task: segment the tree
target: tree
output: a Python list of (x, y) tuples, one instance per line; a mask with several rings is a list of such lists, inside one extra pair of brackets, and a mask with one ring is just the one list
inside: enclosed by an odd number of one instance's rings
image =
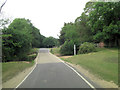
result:
[(3, 7), (7, 1), (7, 0), (0, 6), (0, 14), (1, 12), (1, 11)]
[(44, 39), (43, 42), (44, 46), (50, 48), (55, 46), (56, 44), (55, 38), (51, 37), (48, 37)]
[(79, 36), (77, 37), (79, 37), (79, 41), (80, 43), (87, 42), (93, 42), (93, 36), (91, 30), (91, 29), (88, 22), (89, 20), (88, 15), (87, 15), (83, 12), (80, 17), (79, 17), (75, 20), (76, 30)]
[(0, 19), (0, 29), (6, 28), (7, 25), (10, 24), (11, 21), (8, 19)]
[(39, 47), (42, 48), (44, 47), (44, 43), (43, 42), (46, 37), (42, 35), (39, 36), (39, 40), (40, 44)]
[(73, 40), (74, 44), (77, 44), (78, 42), (78, 34), (76, 30), (76, 27), (74, 23), (70, 22), (71, 23), (65, 23), (63, 28), (62, 29), (60, 33), (59, 40), (61, 45), (64, 44), (65, 41)]
[(42, 41), (40, 41), (41, 36), (40, 38), (41, 35), (39, 31), (39, 29), (35, 28), (37, 27), (32, 26), (32, 32), (31, 33), (33, 38), (32, 41), (32, 47), (40, 47), (40, 44), (42, 44)]
[(58, 40), (52, 37), (48, 37), (43, 40), (44, 47), (51, 48), (55, 46), (58, 46), (59, 45)]
[[(63, 43), (63, 46), (61, 47), (61, 51), (65, 51), (67, 48), (65, 50), (64, 46), (66, 46), (66, 48), (68, 44), (67, 43), (73, 42), (73, 45), (74, 43), (77, 47), (77, 52), (78, 50), (80, 45), (84, 42), (93, 42), (93, 37), (90, 26), (89, 27), (89, 23), (87, 23), (89, 20), (88, 15), (87, 15), (83, 12), (81, 16), (76, 19), (74, 23), (70, 22), (71, 23), (64, 23), (64, 27), (62, 29), (60, 33), (59, 39), (61, 46)], [(73, 52), (71, 49), (69, 53), (72, 54)], [(66, 41), (66, 45), (65, 43)], [(71, 47), (73, 47), (72, 45)]]
[(74, 51), (74, 43), (71, 39), (70, 41), (65, 41), (65, 43), (61, 46), (60, 51), (61, 55), (73, 55)]
[(89, 23), (91, 27), (91, 29), (94, 34), (94, 39), (97, 40), (106, 42), (110, 43), (107, 45), (112, 46), (118, 46), (118, 37), (120, 34), (119, 30), (120, 32), (119, 26), (120, 28), (119, 24), (120, 26), (120, 11), (119, 13), (120, 9), (120, 2), (107, 2), (109, 3), (101, 2), (96, 2), (95, 4), (94, 2), (93, 8), (92, 6), (93, 10), (89, 12), (89, 19), (90, 17)]
[(27, 54), (31, 48), (32, 37), (31, 36), (30, 32), (31, 32), (30, 30), (31, 28), (27, 20), (23, 19), (15, 19), (9, 26), (8, 28), (4, 28), (2, 31), (3, 31), (3, 36), (2, 34), (3, 40), (2, 49), (3, 49), (2, 51), (3, 61), (20, 60), (25, 60)]

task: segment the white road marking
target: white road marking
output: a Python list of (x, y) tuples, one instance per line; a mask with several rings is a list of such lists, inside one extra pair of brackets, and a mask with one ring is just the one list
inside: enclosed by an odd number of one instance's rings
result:
[(49, 52), (49, 54), (53, 55), (55, 57), (67, 66), (71, 69), (80, 77), (93, 89), (96, 90), (94, 86), (91, 84), (81, 75), (73, 68), (67, 64), (62, 60), (58, 57), (54, 55)]
[(36, 64), (35, 66), (32, 70), (22, 81), (16, 88), (18, 88), (26, 79), (33, 71), (36, 67)]
[(38, 55), (36, 59), (35, 66), (34, 67), (28, 75), (24, 78), (20, 84), (18, 84), (14, 90), (16, 90), (16, 88), (18, 88), (26, 79), (33, 71), (36, 67), (37, 65), (37, 58), (38, 60), (39, 52)]
[[(81, 75), (73, 68), (67, 64), (59, 58), (58, 57), (54, 55), (49, 52), (48, 53), (52, 55), (63, 63), (71, 69), (80, 77), (92, 88), (95, 90), (96, 90), (94, 86), (91, 84)], [(16, 88), (18, 88), (26, 79), (33, 71), (36, 67), (37, 65), (37, 60), (34, 67), (31, 71), (22, 81), (14, 90), (16, 90)], [(39, 54), (39, 53), (38, 52), (38, 54)]]

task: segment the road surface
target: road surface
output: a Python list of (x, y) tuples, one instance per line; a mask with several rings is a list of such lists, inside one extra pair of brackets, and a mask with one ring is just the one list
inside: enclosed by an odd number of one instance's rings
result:
[(83, 80), (76, 72), (66, 65), (57, 58), (49, 53), (49, 49), (40, 49), (39, 52), (39, 54), (36, 67), (35, 68), (29, 76), (20, 84), (18, 88), (91, 88), (90, 85)]

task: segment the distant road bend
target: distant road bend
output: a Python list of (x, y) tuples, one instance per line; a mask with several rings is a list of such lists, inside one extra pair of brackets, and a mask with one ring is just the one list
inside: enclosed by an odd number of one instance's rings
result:
[(36, 67), (35, 68), (29, 76), (16, 88), (94, 88), (91, 85), (90, 83), (90, 85), (78, 75), (75, 71), (65, 64), (60, 60), (51, 54), (49, 53), (49, 49), (43, 48), (42, 47), (39, 51), (39, 54)]

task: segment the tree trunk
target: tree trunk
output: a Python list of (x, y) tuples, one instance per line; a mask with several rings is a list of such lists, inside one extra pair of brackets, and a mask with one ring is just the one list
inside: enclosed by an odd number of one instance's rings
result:
[(7, 1), (7, 0), (0, 6), (0, 14), (1, 12), (1, 11), (3, 7)]
[(115, 37), (114, 46), (117, 47), (118, 45), (118, 40), (117, 36)]
[(120, 49), (120, 38), (118, 38), (118, 46)]
[(109, 43), (108, 47), (111, 47), (111, 40), (109, 38)]

